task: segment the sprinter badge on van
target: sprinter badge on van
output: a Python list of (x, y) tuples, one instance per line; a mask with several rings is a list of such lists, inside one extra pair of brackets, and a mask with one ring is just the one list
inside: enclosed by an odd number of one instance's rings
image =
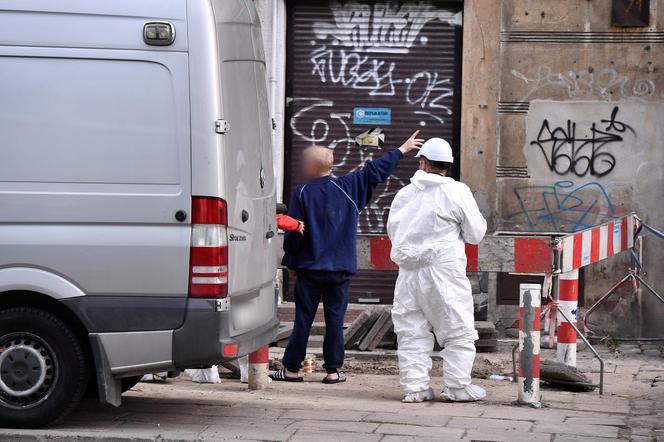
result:
[(173, 44), (175, 37), (175, 28), (171, 23), (165, 22), (149, 22), (144, 24), (143, 37), (146, 44), (156, 46), (167, 46)]
[(264, 169), (261, 165), (261, 168), (259, 174), (259, 181), (261, 189), (264, 189), (266, 180), (266, 174)]

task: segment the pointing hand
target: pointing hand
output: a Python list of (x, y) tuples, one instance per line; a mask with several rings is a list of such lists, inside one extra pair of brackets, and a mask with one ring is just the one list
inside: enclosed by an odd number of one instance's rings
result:
[(404, 154), (405, 154), (411, 151), (419, 149), (425, 139), (416, 138), (419, 133), (419, 129), (411, 135), (409, 139), (404, 142), (402, 146), (398, 149)]

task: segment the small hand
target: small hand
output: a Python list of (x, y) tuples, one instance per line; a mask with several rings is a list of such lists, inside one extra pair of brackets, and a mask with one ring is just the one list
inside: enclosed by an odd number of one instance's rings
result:
[(425, 139), (416, 138), (419, 133), (419, 130), (416, 130), (410, 137), (406, 142), (404, 142), (402, 146), (398, 149), (404, 154), (405, 154), (411, 151), (419, 149)]
[(304, 223), (300, 221), (298, 224), (297, 232), (301, 234), (302, 235), (304, 235), (305, 228), (305, 224)]

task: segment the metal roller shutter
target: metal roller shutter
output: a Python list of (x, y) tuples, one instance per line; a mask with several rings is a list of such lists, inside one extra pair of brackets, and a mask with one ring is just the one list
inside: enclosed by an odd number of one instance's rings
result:
[[(335, 175), (342, 175), (356, 170), (369, 160), (380, 156), (384, 151), (397, 147), (418, 128), (422, 138), (438, 136), (450, 141), (458, 158), (459, 111), (460, 103), (461, 3), (448, 1), (340, 2), (310, 1), (288, 1), (286, 169), (285, 200), (289, 198), (291, 188), (301, 182), (298, 172), (302, 150), (313, 144), (331, 147), (335, 154)], [(361, 213), (358, 228), (359, 234), (384, 234), (391, 201), (398, 190), (408, 183), (417, 166), (417, 159), (403, 159), (396, 173), (376, 189), (371, 204)], [(375, 298), (390, 303), (396, 274), (392, 272), (373, 273), (361, 272), (355, 278), (351, 292), (352, 301), (362, 298)], [(382, 129), (384, 136), (382, 146), (357, 146), (355, 140), (357, 136), (374, 128)]]

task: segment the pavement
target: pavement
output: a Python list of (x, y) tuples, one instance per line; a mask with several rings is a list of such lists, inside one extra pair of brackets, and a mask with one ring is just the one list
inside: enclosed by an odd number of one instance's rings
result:
[[(37, 430), (0, 429), (1, 441), (126, 441), (211, 441), (235, 439), (270, 441), (420, 441), (463, 440), (486, 441), (607, 441), (611, 440), (664, 441), (664, 359), (659, 348), (653, 345), (628, 345), (619, 347), (615, 353), (602, 347), (602, 355), (606, 362), (605, 394), (568, 392), (543, 388), (542, 409), (514, 405), (517, 393), (516, 385), (506, 381), (473, 380), (488, 390), (489, 399), (481, 403), (452, 404), (437, 402), (418, 404), (402, 404), (397, 375), (390, 374), (365, 374), (359, 361), (351, 357), (349, 381), (344, 384), (326, 386), (320, 383), (323, 373), (308, 374), (306, 382), (299, 384), (272, 382), (268, 390), (251, 392), (236, 380), (225, 380), (220, 384), (194, 384), (184, 377), (160, 383), (140, 383), (123, 397), (123, 406), (116, 408), (87, 400), (68, 418), (52, 428)], [(505, 345), (501, 354), (479, 355), (478, 362), (503, 373), (509, 372), (509, 349)], [(597, 364), (586, 351), (579, 353), (578, 367), (588, 370), (597, 381)], [(542, 350), (543, 359), (556, 357), (551, 350)], [(434, 384), (439, 386), (442, 380), (434, 377)]]

